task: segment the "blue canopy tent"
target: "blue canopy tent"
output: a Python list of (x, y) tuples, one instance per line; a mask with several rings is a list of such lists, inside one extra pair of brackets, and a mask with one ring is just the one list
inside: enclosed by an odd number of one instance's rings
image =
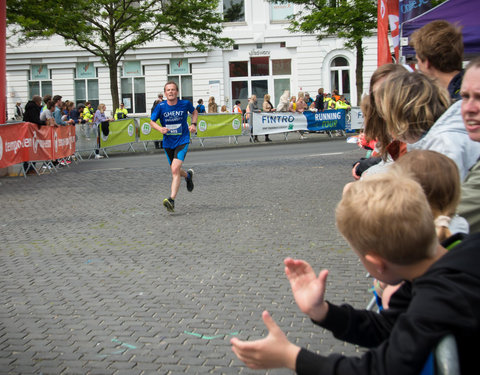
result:
[[(451, 23), (456, 24), (462, 27), (462, 31), (464, 43), (464, 53), (466, 58), (480, 54), (480, 24), (479, 20), (480, 8), (480, 1), (462, 0), (449, 0), (418, 16), (403, 23), (401, 27), (401, 38), (409, 38), (414, 31), (435, 20), (445, 20)], [(407, 58), (416, 56), (413, 48), (409, 46), (402, 46), (402, 56)]]

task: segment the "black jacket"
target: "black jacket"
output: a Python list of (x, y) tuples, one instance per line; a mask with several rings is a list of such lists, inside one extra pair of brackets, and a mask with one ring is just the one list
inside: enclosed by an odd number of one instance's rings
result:
[(23, 121), (28, 122), (34, 123), (38, 125), (45, 125), (46, 123), (45, 121), (41, 121), (40, 118), (41, 106), (39, 106), (33, 101), (28, 101), (25, 107), (23, 119)]
[(296, 369), (298, 374), (384, 374), (419, 375), (429, 354), (440, 340), (449, 333), (453, 333), (457, 341), (460, 364), (462, 374), (478, 373), (478, 339), (480, 335), (480, 232), (468, 237), (440, 259), (423, 275), (411, 282), (406, 282), (391, 298), (388, 310), (379, 313), (363, 310), (356, 310), (348, 305), (337, 306), (330, 304), (326, 319), (319, 325), (331, 331), (336, 338), (367, 347), (372, 348), (360, 358), (350, 357), (334, 354), (327, 357), (313, 353), (302, 348), (297, 358)]

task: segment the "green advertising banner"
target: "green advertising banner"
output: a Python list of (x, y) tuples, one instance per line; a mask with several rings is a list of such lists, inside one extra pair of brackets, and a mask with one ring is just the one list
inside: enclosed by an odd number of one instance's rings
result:
[[(242, 118), (241, 114), (210, 114), (205, 115), (198, 115), (197, 124), (197, 137), (201, 138), (225, 136), (240, 136), (242, 133)], [(191, 120), (189, 117), (189, 124)]]
[[(163, 134), (157, 130), (150, 126), (150, 118), (144, 118), (140, 118), (139, 121), (139, 130), (140, 128), (139, 135), (139, 141), (159, 141), (163, 140)], [(160, 120), (157, 120), (157, 123), (160, 124)]]
[(129, 143), (133, 143), (136, 141), (135, 124), (134, 119), (127, 119), (123, 120), (113, 121), (109, 123), (109, 133), (106, 137), (102, 131), (100, 131), (100, 147), (103, 148), (115, 146)]

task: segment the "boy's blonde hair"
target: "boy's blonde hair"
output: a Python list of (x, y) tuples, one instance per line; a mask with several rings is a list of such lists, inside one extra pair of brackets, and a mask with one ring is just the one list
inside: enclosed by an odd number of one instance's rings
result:
[(339, 230), (353, 248), (361, 254), (374, 253), (393, 263), (401, 265), (410, 265), (433, 256), (435, 249), (438, 245), (432, 213), (422, 188), (418, 183), (404, 174), (391, 171), (387, 173), (372, 175), (354, 183), (344, 194), (336, 209), (336, 223)]
[(437, 120), (448, 108), (450, 104), (450, 98), (446, 89), (440, 86), (437, 82), (430, 78), (419, 72), (399, 72), (393, 74), (387, 78), (375, 95), (379, 115), (385, 120), (388, 134), (395, 139), (412, 141), (414, 142), (422, 137), (434, 124)]
[[(460, 200), (461, 186), (460, 178), (458, 168), (454, 161), (448, 157), (435, 151), (427, 150), (414, 150), (404, 155), (393, 164), (392, 170), (407, 173), (422, 186), (433, 214), (434, 219), (440, 216), (454, 217), (457, 206)], [(437, 235), (441, 241), (451, 236), (451, 233), (447, 227), (442, 226), (437, 228)]]

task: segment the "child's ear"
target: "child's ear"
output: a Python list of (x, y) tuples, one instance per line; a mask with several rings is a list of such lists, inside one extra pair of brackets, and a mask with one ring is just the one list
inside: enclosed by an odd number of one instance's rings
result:
[(382, 257), (375, 253), (367, 253), (365, 256), (365, 260), (369, 262), (377, 271), (379, 274), (383, 274), (385, 270), (387, 265), (385, 260)]

